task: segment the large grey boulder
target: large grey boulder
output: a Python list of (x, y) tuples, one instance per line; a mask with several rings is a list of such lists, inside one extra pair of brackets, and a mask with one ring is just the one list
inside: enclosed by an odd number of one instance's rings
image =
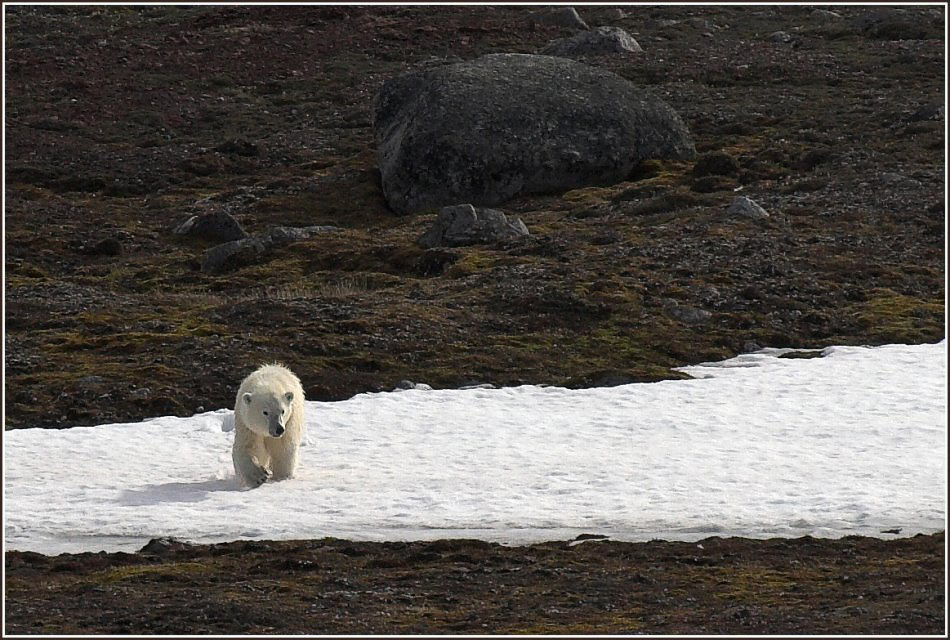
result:
[(520, 219), (509, 220), (503, 212), (494, 209), (476, 208), (469, 203), (442, 208), (434, 225), (418, 239), (418, 245), (427, 249), (438, 247), (455, 247), (476, 244), (488, 244), (529, 235), (528, 229)]
[(384, 196), (392, 209), (401, 214), (463, 202), (485, 206), (497, 205), (518, 195), (563, 191), (583, 186), (608, 185), (624, 180), (640, 161), (650, 158), (691, 158), (696, 154), (689, 132), (678, 114), (667, 104), (649, 92), (612, 73), (563, 58), (522, 54), (492, 54), (468, 61), (406, 74), (387, 81), (376, 98), (374, 124)]
[(593, 30), (581, 32), (570, 37), (553, 40), (540, 50), (539, 54), (571, 58), (582, 56), (590, 56), (637, 53), (643, 51), (636, 40), (620, 27), (602, 26)]

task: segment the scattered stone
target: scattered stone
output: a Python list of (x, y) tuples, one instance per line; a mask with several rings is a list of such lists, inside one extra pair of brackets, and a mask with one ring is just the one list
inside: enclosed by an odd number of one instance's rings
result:
[(607, 371), (594, 374), (589, 378), (589, 387), (612, 387), (631, 384), (639, 381), (635, 378), (622, 372), (612, 371)]
[(775, 31), (767, 37), (768, 42), (779, 43), (788, 43), (792, 41), (793, 37), (784, 31)]
[(227, 242), (246, 238), (248, 235), (232, 215), (223, 211), (217, 211), (193, 216), (174, 229), (174, 233), (180, 235), (187, 235), (206, 240), (221, 242)]
[(598, 534), (580, 534), (571, 541), (568, 542), (568, 547), (573, 547), (580, 544), (596, 542), (602, 542), (608, 540), (610, 536)]
[(484, 208), (476, 208), (469, 203), (442, 208), (434, 225), (419, 238), (418, 243), (421, 247), (428, 249), (439, 247), (454, 247), (478, 244), (489, 244), (529, 235), (528, 229), (520, 219), (509, 220), (501, 211)]
[(916, 40), (941, 37), (943, 31), (943, 20), (935, 20), (919, 14), (910, 13), (904, 9), (891, 7), (871, 11), (855, 17), (848, 21), (847, 26), (850, 31), (869, 38), (892, 41), (901, 40)]
[(94, 256), (119, 256), (122, 252), (122, 245), (120, 241), (113, 237), (100, 240), (91, 246), (85, 248), (84, 253)]
[(144, 387), (133, 390), (129, 394), (129, 398), (135, 400), (146, 399), (151, 396), (151, 391), (148, 387)]
[(939, 121), (944, 119), (945, 115), (945, 110), (944, 105), (935, 103), (931, 104), (922, 105), (915, 110), (908, 118), (908, 122), (931, 121)]
[(738, 160), (733, 156), (723, 151), (714, 151), (701, 155), (697, 160), (692, 171), (693, 175), (698, 177), (712, 175), (729, 176), (737, 174), (740, 168)]
[(389, 206), (400, 214), (461, 203), (491, 207), (519, 195), (565, 191), (583, 186), (614, 184), (625, 179), (642, 160), (662, 158), (688, 159), (696, 155), (692, 139), (680, 116), (661, 99), (615, 74), (564, 58), (522, 54), (491, 54), (466, 62), (406, 74), (387, 81), (376, 98), (374, 128), (378, 146), (382, 188)]
[(759, 287), (755, 285), (749, 285), (739, 290), (739, 296), (747, 300), (755, 300), (761, 298), (761, 291)]
[(552, 26), (566, 28), (587, 30), (589, 27), (586, 23), (579, 15), (575, 8), (571, 7), (561, 7), (532, 12), (528, 17), (532, 23), (544, 26)]
[(195, 546), (191, 544), (172, 537), (153, 538), (139, 550), (139, 553), (158, 555), (168, 554), (172, 552), (185, 550)]
[(246, 140), (242, 139), (233, 139), (223, 142), (214, 149), (219, 152), (249, 157), (258, 155), (259, 151), (257, 145)]
[(666, 19), (660, 18), (658, 19), (650, 19), (646, 21), (646, 26), (651, 29), (661, 29), (671, 27), (679, 24), (681, 21), (674, 19)]
[(430, 385), (423, 383), (415, 383), (409, 380), (402, 380), (397, 383), (393, 389), (393, 391), (413, 390), (424, 390), (428, 391), (433, 389)]
[(461, 256), (459, 252), (437, 248), (424, 251), (417, 259), (413, 269), (418, 275), (425, 276), (437, 276), (442, 274), (448, 266), (458, 261)]
[(263, 256), (270, 248), (259, 238), (253, 237), (243, 239), (220, 244), (205, 251), (201, 267), (202, 272), (211, 274), (220, 273), (253, 263)]
[(609, 535), (597, 534), (589, 534), (585, 533), (579, 535), (574, 538), (574, 541), (593, 540), (604, 540), (609, 538)]
[(899, 528), (894, 528), (886, 530), (882, 530), (881, 533), (890, 534), (896, 535), (901, 533), (902, 529), (902, 527), (897, 527)]
[(220, 244), (205, 251), (201, 267), (201, 272), (213, 274), (220, 273), (244, 266), (255, 262), (274, 249), (308, 238), (316, 234), (333, 230), (337, 227), (329, 226), (287, 227), (277, 226), (262, 234)]
[(834, 157), (833, 151), (828, 148), (815, 148), (804, 152), (798, 159), (795, 165), (796, 169), (811, 170), (817, 166), (826, 162)]
[(97, 386), (104, 383), (106, 379), (101, 376), (95, 375), (86, 375), (77, 380), (77, 386), (82, 387), (92, 387)]
[(728, 214), (742, 216), (754, 219), (763, 219), (769, 217), (769, 213), (754, 201), (746, 196), (737, 196), (728, 208)]
[(686, 305), (682, 305), (672, 300), (668, 299), (664, 301), (664, 308), (668, 316), (677, 321), (686, 324), (701, 324), (706, 322), (712, 317), (712, 313), (707, 311)]
[(711, 304), (720, 300), (722, 296), (719, 290), (715, 287), (709, 284), (698, 284), (696, 285), (690, 286), (688, 290), (691, 297), (705, 304)]
[(761, 350), (762, 348), (759, 344), (754, 341), (747, 341), (743, 343), (742, 349), (742, 353), (751, 353), (756, 352)]
[(903, 184), (908, 185), (920, 185), (919, 181), (903, 174), (892, 172), (884, 172), (880, 174), (880, 178), (883, 183), (889, 185)]
[(786, 359), (811, 359), (824, 357), (824, 353), (820, 350), (797, 350), (784, 353), (778, 356), (779, 358)]
[(721, 27), (706, 19), (698, 17), (693, 17), (685, 20), (685, 23), (694, 28), (709, 32), (719, 29)]
[(610, 26), (602, 26), (593, 30), (581, 32), (571, 37), (558, 39), (550, 42), (540, 50), (539, 54), (571, 58), (581, 56), (591, 56), (634, 53), (643, 51), (638, 42), (622, 28)]
[(842, 16), (838, 13), (830, 10), (824, 9), (815, 9), (810, 13), (814, 17), (824, 19), (840, 19)]

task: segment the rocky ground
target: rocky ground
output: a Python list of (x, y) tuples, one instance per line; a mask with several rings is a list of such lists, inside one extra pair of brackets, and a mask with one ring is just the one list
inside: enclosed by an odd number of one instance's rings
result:
[[(581, 7), (589, 26), (618, 25), (635, 37), (643, 52), (587, 59), (655, 92), (682, 114), (701, 154), (696, 162), (646, 161), (622, 183), (520, 199), (497, 208), (524, 221), (531, 236), (493, 245), (424, 249), (416, 241), (434, 223), (436, 211), (401, 217), (388, 210), (380, 189), (372, 127), (372, 98), (385, 80), (406, 70), (496, 52), (535, 52), (573, 30), (531, 20), (532, 7), (64, 7), (6, 6), (5, 427), (70, 427), (231, 406), (240, 379), (261, 361), (281, 360), (299, 374), (310, 400), (333, 400), (411, 380), (446, 388), (470, 383), (592, 385), (678, 377), (671, 367), (730, 356), (755, 347), (937, 342), (945, 334), (944, 34), (940, 7), (836, 7), (832, 14), (808, 7)], [(257, 546), (183, 551), (189, 559), (155, 561), (135, 556), (79, 556), (52, 560), (8, 553), (7, 631), (57, 632), (186, 631), (526, 631), (937, 632), (943, 628), (943, 535), (895, 541), (715, 541), (698, 550), (669, 543), (503, 548), (461, 542), (387, 546), (324, 542)], [(191, 215), (227, 211), (252, 235), (279, 226), (334, 226), (219, 273), (202, 272), (203, 255), (215, 242), (171, 233)], [(750, 196), (771, 214), (763, 220), (726, 212), (736, 195)], [(248, 578), (234, 585), (235, 566)]]
[(401, 543), (360, 543), (333, 539), (287, 542), (240, 542), (196, 547), (150, 544), (148, 551), (135, 554), (88, 554), (49, 556), (9, 551), (6, 558), (7, 633), (78, 634), (410, 634), (593, 634), (938, 634), (944, 632), (944, 537), (943, 533), (888, 541), (869, 538), (768, 540), (710, 538), (697, 543), (674, 542), (622, 543), (595, 540), (508, 547), (471, 540)]

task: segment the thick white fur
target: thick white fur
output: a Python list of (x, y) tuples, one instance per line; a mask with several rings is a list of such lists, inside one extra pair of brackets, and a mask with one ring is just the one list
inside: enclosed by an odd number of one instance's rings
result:
[[(232, 455), (236, 475), (245, 484), (251, 487), (258, 487), (270, 477), (277, 481), (293, 477), (297, 466), (298, 448), (305, 434), (304, 407), (304, 393), (300, 381), (290, 370), (279, 364), (263, 365), (245, 378), (238, 391), (235, 406), (235, 433)], [(284, 434), (274, 438), (271, 432), (278, 424), (284, 428)]]

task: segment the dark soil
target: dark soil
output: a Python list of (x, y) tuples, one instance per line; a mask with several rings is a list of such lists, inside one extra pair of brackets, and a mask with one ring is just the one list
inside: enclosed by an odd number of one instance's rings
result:
[(514, 548), (470, 540), (401, 543), (361, 543), (332, 539), (286, 542), (241, 542), (184, 548), (153, 554), (87, 554), (51, 556), (9, 551), (6, 558), (7, 633), (61, 634), (226, 634), (481, 633), (588, 634), (594, 633), (809, 634), (940, 634), (944, 628), (944, 537), (943, 533), (889, 541), (854, 536), (835, 541), (810, 538), (763, 540), (710, 538), (697, 543), (671, 542), (623, 543), (593, 540), (577, 544), (554, 542)]
[[(471, 383), (589, 385), (679, 377), (672, 367), (731, 356), (749, 348), (936, 342), (945, 336), (944, 9), (835, 6), (836, 19), (803, 6), (645, 7), (580, 7), (588, 24), (627, 28), (645, 50), (640, 55), (588, 59), (658, 93), (684, 117), (702, 156), (694, 163), (646, 161), (624, 183), (516, 200), (497, 208), (523, 219), (533, 236), (506, 244), (423, 251), (416, 243), (437, 212), (399, 217), (387, 209), (380, 190), (372, 128), (372, 99), (384, 80), (411, 68), (494, 52), (534, 52), (565, 31), (526, 20), (533, 7), (6, 6), (5, 428), (83, 426), (231, 406), (239, 381), (261, 362), (281, 360), (299, 375), (311, 400), (333, 400), (411, 380), (447, 388)], [(225, 545), (185, 551), (157, 560), (140, 556), (7, 556), (7, 630), (39, 633), (468, 631), (762, 633), (943, 632), (943, 534), (888, 542), (868, 539), (775, 541), (711, 540), (697, 545), (591, 543), (511, 548), (464, 542), (375, 545), (334, 541)], [(250, 235), (278, 226), (338, 226), (217, 276), (200, 271), (203, 252), (215, 244), (170, 232), (192, 214), (230, 212)], [(750, 196), (772, 214), (765, 221), (730, 217), (725, 210), (737, 194)]]

